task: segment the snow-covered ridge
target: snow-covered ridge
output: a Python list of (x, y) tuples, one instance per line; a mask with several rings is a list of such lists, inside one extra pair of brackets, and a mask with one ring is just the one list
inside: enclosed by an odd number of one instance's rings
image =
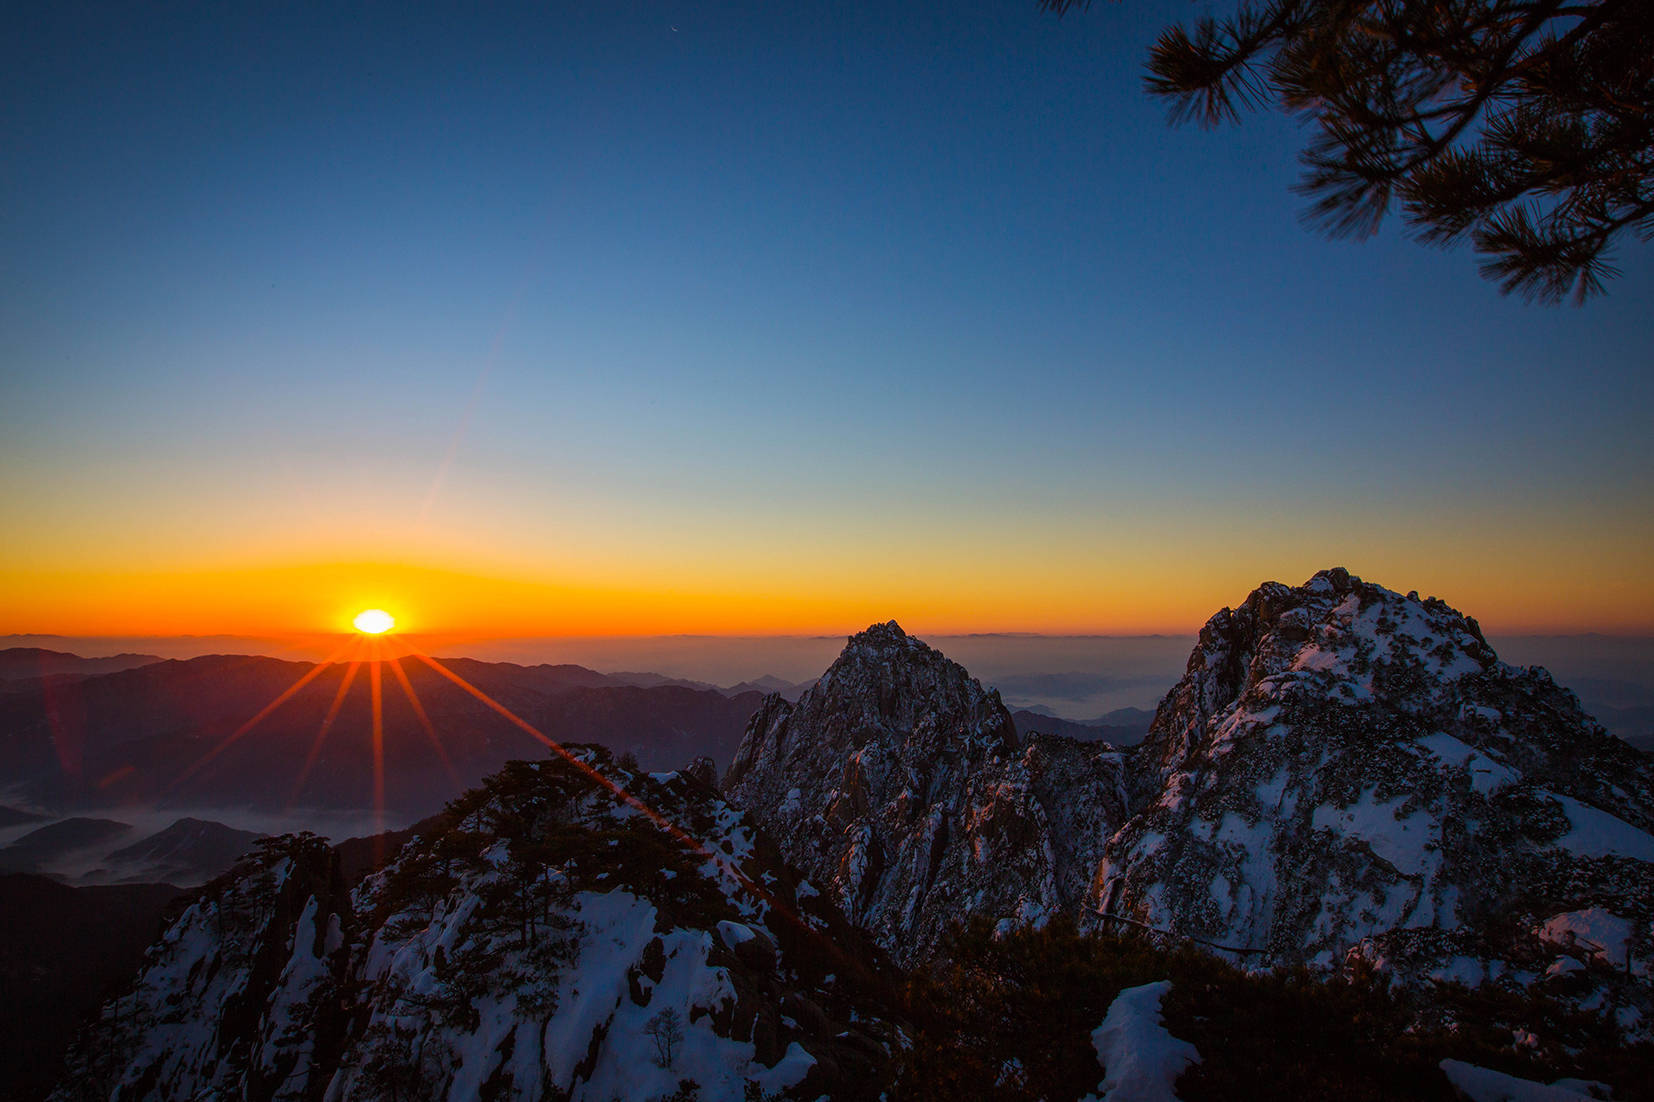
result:
[(705, 845), (717, 860), (691, 850), (562, 759), (513, 763), (429, 823), (383, 868), (346, 892), (334, 851), (315, 838), (282, 838), (209, 887), (154, 948), (131, 993), (107, 1008), (98, 1029), (75, 1050), (71, 1078), (57, 1097), (184, 1098), (203, 1096), (355, 1100), (424, 1098), (591, 1099), (667, 1097), (690, 1078), (712, 1099), (774, 1094), (792, 1086), (828, 1093), (847, 1077), (875, 1078), (897, 1040), (866, 992), (879, 958), (785, 865), (742, 814), (687, 774), (631, 774), (593, 748), (584, 759)]

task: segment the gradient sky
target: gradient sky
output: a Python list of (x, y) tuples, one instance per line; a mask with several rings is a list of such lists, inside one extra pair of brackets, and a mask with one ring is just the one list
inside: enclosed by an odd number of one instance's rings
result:
[(1173, 127), (1140, 87), (1145, 48), (1164, 23), (1204, 6), (1127, 0), (1058, 21), (1026, 3), (629, 3), (455, 6), (246, 4), (34, 5), (8, 10), (0, 57), (0, 631), (78, 634), (331, 631), (366, 603), (391, 608), (409, 629), (506, 635), (849, 631), (894, 616), (912, 631), (1185, 632), (1268, 578), (1296, 583), (1335, 563), (1394, 588), (1438, 594), (1498, 631), (1654, 631), (1654, 250), (1623, 247), (1610, 296), (1581, 309), (1529, 307), (1478, 278), (1474, 256), (1414, 245), (1394, 223), (1369, 243), (1330, 242), (1301, 229), (1292, 185), (1301, 130), (1269, 115), (1220, 131)]

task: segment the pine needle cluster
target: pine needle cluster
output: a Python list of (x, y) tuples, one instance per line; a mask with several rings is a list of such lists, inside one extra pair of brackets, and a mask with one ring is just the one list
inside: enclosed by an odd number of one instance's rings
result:
[[(1310, 199), (1305, 221), (1335, 237), (1368, 237), (1395, 203), (1418, 238), (1439, 246), (1469, 241), (1483, 257), (1482, 273), (1506, 291), (1540, 302), (1585, 301), (1616, 274), (1609, 248), (1624, 233), (1646, 242), (1654, 236), (1654, 3), (1649, 0), (1242, 0), (1239, 10), (1225, 19), (1207, 17), (1165, 29), (1150, 52), (1147, 90), (1170, 101), (1173, 120), (1208, 125), (1238, 120), (1242, 111), (1271, 105), (1310, 121), (1313, 134), (1301, 157), (1307, 169), (1298, 190)], [(1039, 0), (1057, 13), (1088, 5), (1089, 0)]]

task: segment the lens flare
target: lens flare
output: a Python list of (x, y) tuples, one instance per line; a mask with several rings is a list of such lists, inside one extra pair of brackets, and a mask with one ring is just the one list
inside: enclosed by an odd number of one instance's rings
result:
[(390, 614), (380, 609), (368, 609), (357, 614), (353, 621), (353, 625), (358, 631), (368, 634), (376, 635), (383, 634), (391, 630), (395, 622)]

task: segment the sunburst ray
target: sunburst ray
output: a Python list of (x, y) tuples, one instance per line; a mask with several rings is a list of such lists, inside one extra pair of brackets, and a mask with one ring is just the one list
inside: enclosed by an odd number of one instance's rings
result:
[[(373, 789), (375, 832), (376, 836), (383, 834), (385, 827), (385, 788), (382, 675), (383, 648), (381, 640), (375, 637), (370, 640), (370, 661), (369, 670), (372, 728)], [(376, 841), (375, 848), (377, 853), (380, 843)]]
[(194, 763), (177, 775), (166, 788), (171, 791), (194, 775), (248, 733), (327, 669), (336, 663), (354, 644), (353, 640), (346, 643), (304, 674), (291, 686), (279, 695), (251, 718), (233, 731)]
[(730, 857), (717, 851), (669, 819), (516, 714), (482, 690), (429, 655), (414, 649), (412, 655), (553, 752), (584, 775), (650, 820), (654, 825), (687, 849), (708, 860), (761, 900), (779, 912), (791, 915), (790, 910), (761, 885), (746, 874)]
[(407, 655), (388, 658), (387, 663), (412, 708), (441, 763), (449, 780), (457, 790), (463, 786), (455, 768), (410, 680), (400, 664), (401, 659)]
[(362, 663), (360, 656), (361, 644), (359, 640), (354, 643), (355, 649), (339, 688), (321, 724), (288, 798), (285, 808), (290, 810), (297, 801), (305, 783), (318, 758), (326, 738), (334, 724)]

